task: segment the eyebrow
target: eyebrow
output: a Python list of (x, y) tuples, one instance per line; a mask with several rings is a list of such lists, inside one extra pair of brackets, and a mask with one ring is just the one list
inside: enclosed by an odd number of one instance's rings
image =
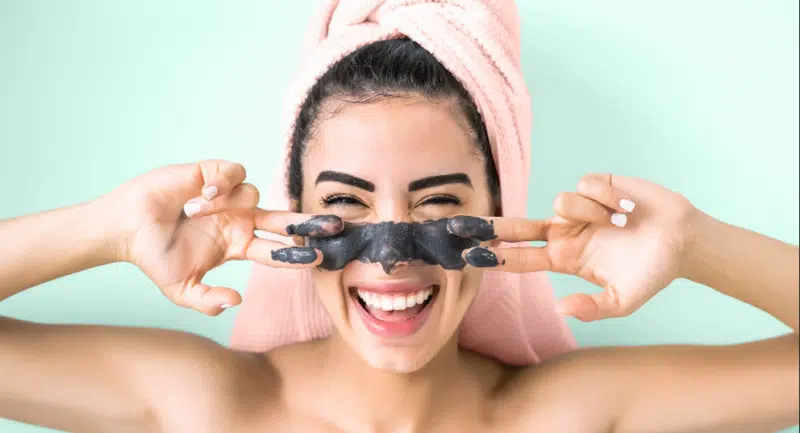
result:
[(452, 173), (454, 174), (437, 175), (416, 180), (408, 184), (408, 191), (412, 192), (443, 185), (456, 183), (465, 185), (472, 188), (472, 184), (469, 176), (464, 173)]
[(322, 182), (337, 182), (352, 186), (371, 192), (375, 192), (375, 186), (372, 182), (344, 173), (333, 171), (322, 171), (317, 177), (315, 184), (318, 184)]

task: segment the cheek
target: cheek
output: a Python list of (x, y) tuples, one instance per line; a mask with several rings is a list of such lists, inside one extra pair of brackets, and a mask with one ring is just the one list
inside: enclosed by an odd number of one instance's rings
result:
[(446, 312), (445, 316), (448, 321), (454, 320), (459, 323), (463, 320), (464, 316), (475, 298), (483, 276), (483, 270), (471, 267), (467, 267), (460, 271), (446, 271), (447, 286), (449, 295), (446, 303), (448, 304), (445, 308)]
[(471, 214), (470, 206), (421, 206), (412, 210), (412, 218), (414, 221), (421, 222), (441, 219), (446, 218), (451, 218), (458, 215), (465, 214)]
[(462, 272), (460, 288), (461, 296), (466, 298), (470, 303), (474, 299), (483, 276), (483, 270), (467, 266)]
[(342, 271), (326, 271), (313, 269), (312, 272), (313, 285), (319, 299), (332, 318), (339, 317), (339, 313), (345, 311), (345, 299), (342, 295), (341, 281)]

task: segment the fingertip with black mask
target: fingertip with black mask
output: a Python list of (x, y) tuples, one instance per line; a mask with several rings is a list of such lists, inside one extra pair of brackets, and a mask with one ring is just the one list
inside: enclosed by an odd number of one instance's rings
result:
[(341, 232), (344, 224), (342, 220), (338, 216), (332, 215), (319, 215), (313, 217), (308, 220), (298, 224), (292, 224), (286, 227), (286, 231), (288, 235), (293, 236), (312, 237), (331, 236)]
[(447, 227), (448, 232), (461, 237), (476, 239), (482, 241), (489, 241), (497, 238), (494, 229), (494, 221), (472, 216), (456, 216), (448, 220)]
[(313, 248), (305, 247), (288, 247), (272, 251), (271, 258), (276, 261), (293, 264), (310, 264), (317, 260), (317, 253)]
[(476, 247), (465, 254), (466, 262), (471, 266), (480, 268), (495, 267), (499, 265), (500, 263), (495, 253), (488, 249), (483, 247)]

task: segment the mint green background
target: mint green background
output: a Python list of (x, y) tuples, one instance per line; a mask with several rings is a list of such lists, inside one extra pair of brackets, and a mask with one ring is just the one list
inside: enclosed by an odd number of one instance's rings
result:
[[(534, 110), (533, 163), (529, 212), (533, 217), (547, 217), (556, 192), (572, 189), (582, 174), (601, 171), (644, 177), (684, 193), (701, 208), (719, 218), (796, 244), (798, 240), (798, 2), (791, 0), (752, 1), (528, 0), (521, 2), (525, 74), (532, 93)], [(306, 1), (88, 1), (0, 0), (0, 183), (3, 192), (0, 219), (92, 199), (128, 179), (160, 165), (217, 157), (246, 163), (253, 182), (264, 190), (271, 176), (269, 162), (278, 156), (281, 140), (279, 125), (282, 97), (296, 61), (301, 35), (312, 4)], [(146, 278), (130, 266), (114, 265), (51, 282), (1, 303), (0, 314), (43, 322), (84, 322), (186, 329), (226, 343), (236, 311), (212, 319), (171, 305)], [(645, 344), (672, 342), (733, 343), (785, 333), (786, 328), (760, 311), (696, 285), (678, 281), (631, 317), (591, 324), (570, 323), (582, 345)], [(244, 289), (248, 275), (247, 263), (233, 263), (211, 274), (208, 281)], [(592, 287), (574, 278), (553, 276), (558, 296)], [(28, 433), (46, 431), (0, 420), (0, 433)]]

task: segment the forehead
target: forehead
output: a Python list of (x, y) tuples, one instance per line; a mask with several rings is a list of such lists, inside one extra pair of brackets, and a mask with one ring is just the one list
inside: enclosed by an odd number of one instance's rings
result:
[(478, 175), (482, 165), (465, 121), (451, 102), (435, 102), (419, 98), (394, 98), (372, 103), (346, 105), (333, 116), (322, 120), (309, 147), (304, 163), (307, 181), (321, 171), (334, 169), (378, 181), (389, 178), (397, 182), (438, 174), (465, 172), (471, 175)]

